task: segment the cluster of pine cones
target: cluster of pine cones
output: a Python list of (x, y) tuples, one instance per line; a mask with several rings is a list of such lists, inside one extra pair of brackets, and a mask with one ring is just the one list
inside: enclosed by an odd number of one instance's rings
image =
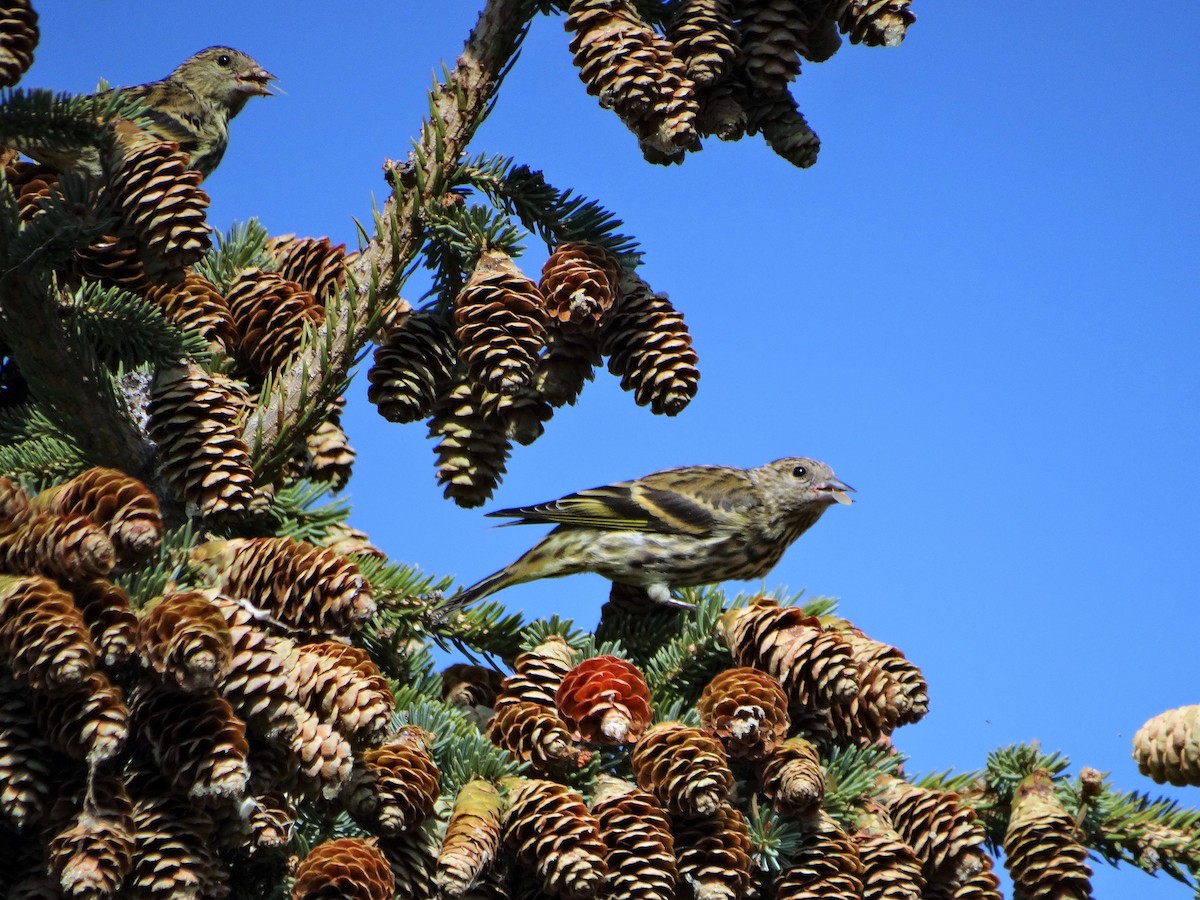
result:
[(482, 255), (448, 313), (434, 307), (397, 316), (374, 354), (368, 396), (383, 417), (396, 422), (411, 422), (428, 417), (431, 436), (437, 438), (438, 476), (447, 496), (462, 506), (477, 506), (490, 497), (504, 470), (512, 440), (525, 446), (540, 437), (555, 407), (574, 403), (605, 355), (610, 369), (640, 405), (647, 405), (656, 413), (673, 415), (682, 410), (696, 393), (699, 375), (697, 357), (682, 317), (664, 294), (655, 294), (640, 278), (622, 269), (616, 256), (598, 245), (573, 241), (560, 243), (546, 261), (539, 284), (525, 277), (505, 253), (490, 250)]
[(663, 164), (680, 162), (688, 151), (698, 150), (701, 136), (714, 135), (723, 140), (736, 140), (747, 134), (761, 134), (773, 150), (799, 168), (814, 164), (820, 143), (800, 112), (787, 86), (800, 73), (801, 61), (823, 62), (841, 47), (839, 31), (855, 43), (879, 46), (898, 46), (915, 17), (909, 8), (910, 0), (679, 0), (666, 23), (662, 37), (642, 17), (634, 0), (573, 0), (568, 7), (567, 30), (573, 33), (570, 49), (586, 87), (634, 132), (647, 161)]

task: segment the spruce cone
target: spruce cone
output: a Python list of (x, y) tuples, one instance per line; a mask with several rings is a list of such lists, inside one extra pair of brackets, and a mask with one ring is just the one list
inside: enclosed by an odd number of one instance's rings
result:
[(639, 787), (654, 794), (668, 811), (686, 817), (713, 816), (733, 788), (734, 778), (727, 765), (724, 749), (719, 742), (696, 729), (678, 722), (667, 722), (655, 725), (644, 734), (630, 755), (630, 762)]
[(78, 686), (53, 695), (40, 692), (33, 694), (33, 712), (41, 733), (55, 750), (74, 759), (85, 760), (93, 767), (116, 756), (126, 744), (129, 731), (130, 710), (125, 704), (122, 691), (101, 672), (96, 670)]
[(440, 314), (431, 309), (414, 312), (398, 318), (387, 331), (386, 336), (374, 352), (372, 365), (367, 374), (369, 383), (368, 400), (377, 406), (378, 413), (389, 421), (400, 423), (414, 422), (431, 414), (436, 398), (446, 393), (449, 388), (456, 358), (452, 329)]
[(1040, 769), (1024, 778), (1016, 790), (1004, 844), (1005, 860), (1019, 895), (1028, 900), (1090, 900), (1092, 895), (1090, 883), (1091, 871), (1086, 862), (1088, 850), (1076, 837), (1076, 824), (1056, 795), (1054, 783), (1048, 771)]
[(160, 450), (164, 476), (203, 517), (235, 515), (248, 511), (255, 501), (249, 449), (241, 438), (240, 432), (247, 401), (239, 385), (223, 376), (210, 374), (192, 362), (159, 371), (151, 390), (148, 427), (149, 434)]
[(808, 124), (789, 91), (781, 89), (771, 93), (757, 93), (750, 95), (746, 108), (748, 133), (761, 133), (768, 146), (780, 156), (798, 168), (809, 168), (816, 162), (820, 148), (820, 139)]
[(794, 737), (787, 740), (768, 758), (763, 766), (761, 778), (761, 791), (772, 803), (776, 811), (786, 816), (799, 816), (820, 807), (825, 793), (825, 776), (818, 751), (810, 742), (802, 737)]
[(552, 709), (534, 702), (519, 701), (507, 704), (498, 709), (488, 724), (487, 734), (492, 743), (508, 751), (518, 761), (530, 764), (533, 769), (540, 772), (549, 772), (562, 769), (576, 758), (577, 752), (566, 724)]
[[(54, 168), (36, 163), (21, 160), (8, 163), (4, 166), (4, 175), (13, 192), (17, 205), (18, 221), (23, 224), (29, 224), (43, 211), (43, 207), (53, 202), (57, 198), (62, 196), (58, 174)], [(2, 34), (0, 34), (0, 69), (3, 68)]]
[(696, 705), (702, 727), (720, 739), (730, 757), (739, 760), (759, 760), (771, 755), (786, 738), (790, 725), (787, 709), (787, 698), (778, 681), (769, 675), (754, 668), (743, 667), (725, 670), (717, 674), (704, 689)]
[(53, 789), (57, 781), (49, 745), (35, 726), (31, 697), (25, 689), (6, 678), (0, 678), (0, 799), (0, 823), (22, 832), (42, 818), (49, 805)]
[(444, 896), (457, 898), (462, 896), (474, 887), (496, 858), (500, 843), (501, 812), (503, 804), (498, 791), (490, 782), (478, 778), (468, 781), (459, 791), (447, 824), (444, 841), (437, 860), (435, 884)]
[(665, 294), (654, 294), (646, 283), (634, 275), (622, 281), (620, 304), (615, 314), (611, 316), (602, 333), (601, 351), (609, 357), (608, 370), (621, 378), (622, 390), (632, 391), (637, 405), (649, 405), (653, 413), (671, 416), (678, 414), (696, 394), (699, 380), (698, 359), (682, 315), (676, 311)]
[(534, 385), (535, 391), (553, 407), (574, 405), (586, 383), (594, 379), (595, 368), (602, 362), (598, 335), (591, 333), (566, 333), (552, 323), (548, 334), (547, 349), (540, 359)]
[(324, 310), (311, 293), (276, 273), (259, 270), (248, 270), (240, 275), (229, 287), (226, 299), (235, 327), (239, 335), (238, 356), (256, 374), (263, 375), (284, 366), (299, 348), (306, 328), (314, 327), (324, 322)]
[(102, 529), (80, 515), (43, 514), (32, 509), (29, 515), (6, 521), (0, 520), (0, 570), (20, 574), (41, 573), (70, 581), (106, 575), (114, 568), (116, 555), (112, 543)]
[(83, 807), (63, 816), (56, 831), (47, 841), (50, 869), (67, 897), (94, 898), (118, 896), (123, 881), (133, 867), (133, 855), (135, 847), (133, 806), (121, 779), (109, 775), (98, 775), (90, 779), (85, 792), (81, 784), (74, 797), (84, 796)]
[(676, 9), (667, 30), (667, 37), (674, 45), (674, 55), (685, 63), (687, 77), (698, 86), (708, 86), (723, 79), (739, 55), (738, 34), (733, 19), (731, 0), (683, 0)]
[(292, 900), (333, 900), (338, 897), (347, 900), (391, 900), (395, 889), (395, 879), (387, 861), (374, 839), (342, 838), (323, 843), (314, 848), (298, 865), (292, 891)]
[(544, 433), (544, 423), (553, 416), (553, 407), (534, 387), (526, 386), (511, 394), (499, 394), (477, 389), (475, 393), (479, 398), (479, 409), (485, 421), (506, 438), (525, 446), (531, 444)]
[(238, 347), (239, 337), (229, 305), (214, 284), (194, 272), (187, 271), (181, 281), (167, 281), (155, 283), (146, 289), (146, 299), (157, 306), (168, 320), (185, 332), (198, 332), (214, 349), (231, 356)]
[(243, 599), (293, 628), (323, 634), (341, 634), (355, 631), (375, 613), (375, 604), (370, 587), (354, 563), (328, 549), (287, 538), (251, 538), (207, 542), (192, 552), (193, 561), (211, 571), (211, 584), (217, 590), (235, 599)]
[(592, 331), (598, 327), (602, 319), (615, 304), (619, 284), (620, 264), (614, 255), (601, 246), (580, 241), (567, 241), (557, 245), (544, 264), (538, 288), (545, 299), (545, 304), (549, 317), (564, 331)]
[(503, 677), (491, 667), (462, 663), (455, 663), (444, 669), (441, 673), (442, 684), (441, 699), (463, 708), (471, 716), (478, 716), (494, 707), (503, 682)]
[(431, 735), (414, 726), (403, 728), (385, 744), (365, 750), (355, 763), (354, 772), (342, 791), (342, 801), (349, 813), (374, 832), (387, 835), (396, 835), (420, 825), (432, 812), (439, 795), (439, 771), (430, 752)]
[(458, 356), (468, 367), (471, 381), (485, 389), (497, 393), (513, 393), (532, 381), (538, 358), (546, 344), (546, 319), (545, 302), (536, 285), (523, 275), (508, 256), (498, 251), (488, 251), (482, 255), (466, 284), (455, 300), (456, 337), (459, 343)]
[(169, 897), (173, 900), (206, 900), (228, 896), (227, 873), (211, 844), (213, 827), (211, 819), (193, 803), (171, 794), (167, 786), (157, 779), (139, 774), (128, 788), (133, 800), (134, 838), (133, 868), (126, 881), (122, 899), (141, 900)]
[(122, 667), (133, 653), (138, 619), (131, 610), (128, 597), (123, 589), (105, 579), (97, 578), (79, 582), (72, 585), (74, 601), (89, 628), (92, 639), (105, 665), (111, 667)]
[(28, 493), (16, 482), (6, 477), (0, 476), (0, 531), (6, 530), (23, 518), (28, 518), (31, 514), (32, 501)]
[(780, 873), (776, 882), (774, 896), (780, 900), (814, 900), (819, 897), (831, 900), (860, 900), (863, 896), (863, 865), (859, 858), (857, 848), (838, 824), (825, 811), (817, 811), (805, 824), (805, 832), (789, 866)]
[(32, 64), (34, 51), (39, 39), (38, 17), (27, 0), (7, 0), (0, 9), (0, 89), (14, 86)]
[(184, 690), (193, 691), (214, 687), (228, 670), (233, 654), (232, 638), (226, 619), (218, 608), (201, 592), (169, 594), (145, 610), (139, 622), (137, 638), (139, 652), (151, 669)]
[(379, 846), (393, 872), (397, 885), (403, 888), (396, 895), (414, 900), (439, 900), (433, 887), (440, 844), (436, 818), (430, 817), (418, 829), (399, 835), (381, 837)]
[(519, 654), (514, 662), (514, 673), (503, 680), (495, 705), (497, 710), (508, 704), (520, 701), (527, 701), (554, 708), (556, 692), (567, 672), (573, 667), (575, 653), (563, 637), (551, 634), (545, 641), (528, 651)]
[(189, 155), (173, 142), (146, 142), (128, 149), (112, 177), (111, 184), (115, 204), (140, 245), (144, 264), (156, 271), (177, 271), (198, 262), (212, 246), (205, 217), (210, 197), (199, 185), (204, 176), (189, 167)]
[(352, 466), (357, 455), (355, 450), (349, 446), (348, 437), (341, 424), (341, 413), (346, 401), (342, 396), (333, 406), (329, 414), (305, 440), (305, 457), (304, 475), (311, 481), (328, 483), (332, 491), (339, 491), (345, 487), (352, 473)]
[(480, 409), (479, 396), (468, 381), (458, 381), (437, 403), (429, 423), (429, 436), (441, 438), (436, 446), (438, 483), (444, 487), (444, 496), (465, 509), (480, 506), (491, 496), (504, 473), (511, 445), (500, 428), (486, 420)]
[(678, 876), (673, 835), (670, 820), (652, 795), (638, 789), (634, 785), (602, 774), (598, 779), (591, 812), (597, 817), (601, 836), (607, 849), (608, 885), (606, 896), (631, 900), (674, 900)]
[(535, 869), (542, 890), (565, 900), (583, 900), (597, 895), (607, 875), (605, 846), (601, 839), (597, 820), (587, 809), (580, 795), (561, 784), (542, 780), (518, 778), (507, 780), (508, 804), (503, 823), (504, 842), (519, 863)]
[(555, 703), (561, 715), (575, 730), (578, 739), (595, 744), (612, 746), (635, 743), (651, 721), (650, 694), (643, 675), (636, 666), (615, 656), (606, 655), (583, 660), (565, 675), (556, 692)]
[(857, 847), (859, 858), (862, 864), (863, 900), (921, 900), (925, 882), (921, 873), (922, 865), (916, 855), (895, 830), (883, 807), (870, 800), (857, 821), (857, 829), (851, 837)]
[(0, 662), (5, 662), (16, 679), (39, 691), (60, 692), (83, 682), (97, 669), (97, 654), (86, 624), (70, 595), (53, 582), (41, 577), (16, 578), (0, 575)]
[(103, 529), (113, 543), (119, 563), (129, 565), (143, 561), (156, 551), (161, 540), (163, 526), (156, 497), (142, 482), (115, 469), (96, 467), (87, 470), (68, 481), (40, 493), (33, 501), (34, 508), (49, 514), (65, 516), (80, 515)]
[(1133, 754), (1141, 773), (1150, 777), (1157, 783), (1169, 782), (1174, 785), (1200, 785), (1200, 705), (1190, 705), (1167, 711), (1151, 718), (1136, 733), (1133, 740), (1134, 749)]
[(747, 822), (740, 811), (726, 803), (721, 803), (710, 816), (675, 822), (675, 833), (680, 895), (698, 900), (736, 900), (749, 895), (752, 878), (752, 846)]
[(800, 51), (809, 28), (808, 15), (801, 0), (743, 0), (741, 5), (740, 44), (744, 54), (744, 71), (751, 85), (767, 93), (782, 93), (800, 73)]
[[(103, 235), (90, 245), (77, 249), (71, 264), (74, 276), (100, 282), (104, 285), (121, 288), (134, 293), (139, 293), (146, 289), (148, 282), (141, 254), (135, 242), (128, 238), (118, 235)], [(174, 321), (170, 313), (164, 310), (165, 314)]]
[(294, 697), (353, 742), (360, 744), (373, 744), (381, 738), (389, 727), (394, 705), (394, 699), (387, 680), (365, 650), (337, 642), (324, 642), (316, 644), (297, 646), (294, 651), (296, 687)]
[(911, 0), (840, 0), (835, 5), (839, 28), (843, 34), (847, 34), (852, 43), (863, 43), (869, 46), (897, 47), (904, 39), (908, 28), (917, 18), (909, 8)]
[(297, 770), (287, 773), (291, 777), (290, 782), (282, 776), (276, 781), (279, 787), (291, 786), (310, 794), (317, 794), (327, 800), (337, 797), (352, 772), (353, 760), (353, 749), (346, 739), (329, 723), (321, 721), (317, 716), (300, 705), (295, 710), (296, 728), (290, 739), (289, 759), (297, 764)]
[(915, 723), (924, 717), (929, 707), (928, 687), (921, 670), (907, 659), (902, 651), (890, 645), (871, 639), (848, 621), (834, 617), (826, 617), (823, 621), (827, 628), (832, 627), (840, 633), (850, 646), (852, 655), (859, 665), (861, 671), (880, 670), (895, 689), (888, 694), (889, 703), (896, 716), (896, 725)]
[(328, 237), (314, 238), (310, 237), (298, 238), (293, 234), (271, 237), (265, 250), (275, 263), (277, 272), (286, 280), (297, 283), (322, 305), (341, 290), (346, 278), (346, 256), (344, 244), (334, 246)]
[(135, 689), (130, 706), (140, 739), (151, 752), (161, 773), (178, 792), (199, 803), (238, 800), (245, 794), (249, 776), (247, 759), (249, 751), (243, 722), (235, 716), (229, 703), (213, 691), (185, 693), (166, 690), (145, 681)]
[(564, 27), (574, 33), (569, 48), (589, 93), (598, 97), (601, 106), (613, 109), (634, 134), (651, 162), (678, 162), (686, 151), (699, 148), (694, 122), (698, 108), (693, 82), (687, 77), (685, 64), (672, 55), (672, 44), (658, 36), (640, 17), (634, 4), (628, 0), (572, 0)]

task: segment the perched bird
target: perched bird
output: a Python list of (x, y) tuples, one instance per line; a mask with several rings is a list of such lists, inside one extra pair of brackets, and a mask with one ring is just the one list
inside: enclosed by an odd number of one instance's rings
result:
[[(95, 95), (98, 100), (114, 96), (137, 101), (145, 107), (137, 125), (127, 119), (114, 123), (118, 144), (131, 145), (142, 139), (176, 142), (190, 157), (190, 166), (206, 177), (217, 167), (226, 149), (229, 137), (228, 122), (242, 110), (250, 97), (270, 95), (271, 82), (276, 78), (250, 56), (231, 47), (215, 46), (200, 51), (184, 61), (164, 79), (137, 86), (118, 88)], [(27, 155), (60, 171), (86, 170), (97, 176), (102, 174), (101, 150), (94, 145), (70, 148), (26, 146), (14, 141), (14, 146)]]
[(445, 601), (447, 610), (459, 609), (505, 587), (538, 579), (593, 571), (617, 583), (644, 588), (655, 602), (671, 603), (671, 588), (762, 577), (777, 563), (787, 548), (835, 502), (849, 504), (851, 487), (840, 481), (826, 464), (809, 458), (787, 457), (753, 469), (718, 466), (693, 466), (667, 469), (636, 479), (582, 491), (546, 503), (491, 512), (487, 515), (517, 519), (510, 524), (546, 523), (558, 525), (543, 540), (509, 565)]

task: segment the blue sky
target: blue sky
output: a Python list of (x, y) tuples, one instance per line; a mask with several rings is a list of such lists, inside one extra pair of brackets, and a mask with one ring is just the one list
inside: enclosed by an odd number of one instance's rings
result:
[[(1198, 259), (1200, 194), (1195, 157), (1200, 70), (1182, 2), (1139, 16), (1125, 3), (1102, 0), (1049, 17), (1043, 4), (915, 2), (919, 20), (898, 50), (846, 46), (827, 64), (807, 65), (793, 92), (825, 145), (815, 168), (796, 171), (753, 138), (729, 146), (713, 140), (681, 167), (649, 167), (621, 123), (586, 94), (570, 63), (560, 19), (539, 20), (474, 150), (508, 154), (609, 207), (644, 245), (646, 279), (684, 311), (700, 355), (700, 395), (677, 419), (653, 417), (602, 372), (576, 407), (559, 411), (535, 446), (516, 449), (493, 508), (546, 500), (577, 489), (689, 462), (756, 465), (784, 455), (819, 456), (859, 490), (857, 505), (833, 510), (785, 556), (766, 584), (841, 598), (841, 612), (921, 665), (931, 685), (931, 715), (895, 735), (914, 772), (981, 766), (990, 748), (1031, 739), (1112, 774), (1117, 786), (1165, 793), (1138, 775), (1129, 755), (1131, 735), (1150, 714), (1200, 700), (1196, 676), (1200, 484)], [(41, 4), (43, 38), (25, 85), (76, 91), (159, 78), (191, 52), (217, 42), (244, 48), (278, 76), (287, 95), (253, 102), (233, 124), (230, 154), (207, 184), (216, 229), (255, 215), (271, 230), (354, 240), (353, 217), (368, 221), (384, 157), (403, 157), (423, 113), (431, 72), (457, 54), (480, 2), (319, 4), (302, 2), (162, 4), (109, 0), (90, 4)], [(423, 426), (386, 424), (365, 401), (365, 378), (353, 387), (346, 423), (360, 456), (350, 488), (354, 522), (394, 557), (469, 583), (508, 562), (539, 536), (539, 529), (505, 529), (441, 499)], [(591, 628), (607, 590), (601, 579), (585, 576), (512, 588), (501, 598), (532, 616), (560, 612)], [(1182, 885), (1095, 864), (1097, 896), (1185, 897)], [(533, 238), (521, 263), (535, 278), (546, 252)], [(405, 294), (415, 301), (425, 288), (414, 279)], [(1170, 793), (1198, 805), (1196, 790)]]

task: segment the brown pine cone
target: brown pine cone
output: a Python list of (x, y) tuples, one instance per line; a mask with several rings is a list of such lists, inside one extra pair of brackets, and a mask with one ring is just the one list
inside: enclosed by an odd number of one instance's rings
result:
[(895, 830), (884, 808), (874, 801), (868, 801), (864, 810), (859, 816), (851, 839), (856, 845), (862, 866), (863, 900), (921, 900), (925, 882), (921, 873), (922, 865), (916, 855)]
[(380, 415), (389, 421), (400, 423), (414, 422), (431, 414), (436, 398), (445, 394), (450, 388), (457, 352), (452, 329), (441, 313), (428, 309), (396, 317), (374, 352), (372, 366), (367, 372), (369, 401), (375, 405)]
[(1091, 871), (1086, 862), (1088, 850), (1076, 837), (1076, 821), (1067, 812), (1058, 798), (1053, 780), (1047, 770), (1041, 768), (1024, 778), (1016, 790), (1004, 843), (1005, 861), (1019, 896), (1026, 900), (1090, 900), (1092, 894), (1090, 882)]
[(548, 773), (563, 769), (577, 758), (577, 752), (566, 724), (553, 709), (534, 702), (520, 701), (506, 704), (497, 710), (488, 724), (487, 735), (493, 744), (508, 751), (516, 760), (528, 764), (538, 772)]
[(822, 618), (826, 628), (834, 628), (845, 638), (861, 670), (868, 668), (881, 670), (895, 689), (889, 696), (889, 703), (896, 713), (896, 725), (912, 724), (923, 718), (929, 707), (928, 686), (920, 669), (908, 660), (900, 649), (868, 637), (846, 620), (835, 617)]
[(352, 473), (352, 467), (357, 455), (355, 450), (348, 443), (348, 437), (340, 422), (341, 413), (346, 401), (344, 397), (338, 399), (327, 416), (305, 440), (304, 463), (304, 476), (312, 481), (327, 483), (332, 491), (340, 491), (347, 485)]
[(403, 888), (397, 895), (414, 900), (440, 900), (434, 886), (440, 842), (436, 818), (430, 816), (420, 827), (398, 835), (385, 835), (380, 838), (379, 845), (394, 875), (397, 885)]
[(667, 37), (674, 45), (673, 54), (685, 63), (687, 76), (699, 87), (705, 87), (722, 80), (740, 55), (737, 29), (734, 24), (731, 0), (684, 0), (676, 8), (667, 30)]
[(374, 839), (343, 838), (322, 843), (313, 848), (297, 867), (291, 896), (293, 900), (331, 900), (336, 897), (345, 900), (392, 900), (396, 885), (392, 870)]
[[(50, 873), (57, 879), (65, 897), (99, 897), (119, 896), (123, 881), (132, 869), (135, 846), (135, 828), (132, 802), (121, 779), (111, 775), (97, 775), (88, 779), (87, 785), (80, 784), (74, 796), (83, 798), (82, 808), (67, 811), (59, 808), (54, 832), (47, 840)], [(64, 803), (59, 806), (74, 806), (74, 803)]]
[(591, 811), (596, 816), (602, 839), (607, 849), (606, 863), (609, 871), (607, 896), (629, 898), (633, 900), (674, 900), (678, 878), (674, 839), (669, 818), (652, 795), (638, 789), (633, 784), (602, 774), (597, 780)]
[(719, 738), (731, 758), (739, 760), (759, 760), (771, 755), (786, 738), (790, 725), (786, 696), (778, 681), (766, 673), (750, 667), (742, 667), (721, 671), (705, 687), (696, 705), (702, 728)]
[[(18, 221), (23, 224), (31, 223), (42, 212), (44, 207), (54, 202), (56, 198), (62, 198), (58, 173), (52, 167), (23, 160), (18, 160), (5, 164), (4, 169), (5, 177), (13, 193), (17, 205)], [(3, 51), (0, 47), (0, 70), (3, 70)], [(0, 33), (0, 43), (4, 39)]]
[(565, 333), (552, 321), (548, 330), (547, 348), (539, 360), (534, 383), (534, 390), (552, 406), (574, 405), (586, 383), (594, 379), (595, 369), (602, 361), (598, 334), (586, 332)]
[(110, 179), (114, 200), (127, 227), (136, 236), (145, 266), (153, 272), (177, 271), (198, 262), (211, 247), (210, 230), (205, 220), (210, 196), (198, 186), (204, 176), (189, 167), (189, 157), (177, 143), (150, 141), (128, 148)]
[[(133, 239), (120, 235), (102, 235), (90, 245), (76, 249), (71, 265), (71, 273), (78, 279), (86, 279), (99, 282), (106, 286), (116, 287), (135, 293), (140, 293), (147, 289), (149, 283), (139, 248)], [(168, 318), (173, 317), (164, 310)]]
[(256, 374), (264, 375), (285, 365), (299, 348), (306, 330), (320, 325), (324, 320), (324, 309), (312, 294), (293, 281), (289, 281), (277, 273), (254, 269), (244, 272), (229, 286), (226, 299), (235, 327), (240, 337), (237, 352), (240, 359)]
[(820, 139), (808, 124), (788, 89), (780, 89), (772, 92), (762, 91), (749, 94), (745, 106), (748, 134), (761, 133), (768, 146), (780, 156), (798, 168), (809, 168), (816, 162), (820, 148)]
[(270, 238), (265, 251), (275, 264), (276, 270), (285, 280), (297, 283), (323, 305), (340, 291), (345, 282), (347, 257), (344, 244), (333, 246), (329, 237), (314, 238), (310, 237), (297, 238), (294, 233)]
[(428, 425), (430, 438), (439, 439), (435, 447), (437, 480), (446, 498), (465, 508), (479, 507), (490, 498), (504, 473), (511, 446), (501, 427), (487, 420), (481, 410), (481, 394), (469, 381), (459, 380), (436, 403)]
[(459, 344), (458, 356), (468, 367), (471, 380), (482, 388), (497, 393), (513, 393), (532, 381), (538, 357), (546, 345), (546, 318), (545, 301), (535, 284), (521, 273), (508, 255), (498, 251), (488, 251), (481, 256), (466, 284), (455, 299), (455, 336)]
[(39, 39), (38, 16), (27, 0), (7, 0), (0, 9), (0, 88), (10, 87), (16, 84), (32, 64), (34, 51)]
[(294, 697), (355, 744), (375, 744), (388, 730), (395, 702), (388, 681), (364, 649), (337, 642), (327, 641), (315, 644), (297, 646), (294, 651), (296, 687)]
[(847, 35), (852, 43), (863, 43), (869, 46), (897, 47), (905, 38), (908, 26), (915, 22), (916, 16), (909, 8), (911, 0), (839, 0), (834, 6), (840, 30)]
[(675, 822), (675, 840), (678, 868), (680, 896), (694, 900), (738, 900), (749, 895), (753, 876), (751, 855), (753, 848), (747, 823), (742, 813), (727, 803), (722, 803), (715, 808), (711, 815)]
[(504, 844), (520, 864), (533, 868), (544, 892), (569, 900), (579, 900), (596, 896), (607, 876), (606, 849), (601, 839), (597, 820), (588, 810), (579, 794), (556, 782), (522, 778), (506, 779), (508, 805), (503, 820)]
[(45, 513), (31, 508), (26, 515), (0, 523), (0, 570), (20, 574), (40, 573), (71, 581), (107, 575), (115, 566), (116, 552), (110, 540), (103, 530), (82, 515)]
[(538, 288), (545, 299), (545, 305), (549, 316), (562, 331), (592, 331), (598, 328), (603, 318), (615, 304), (619, 285), (620, 263), (614, 255), (601, 246), (581, 241), (566, 241), (557, 245), (544, 264)]
[(1141, 773), (1150, 777), (1158, 784), (1168, 782), (1175, 785), (1200, 785), (1200, 704), (1169, 710), (1151, 718), (1136, 733), (1133, 740), (1133, 757), (1137, 762)]
[(514, 661), (514, 673), (503, 680), (495, 705), (497, 710), (508, 704), (523, 701), (528, 701), (554, 708), (556, 692), (564, 677), (574, 665), (575, 652), (562, 636), (552, 635), (530, 650), (519, 654)]
[(682, 316), (672, 305), (666, 295), (653, 293), (647, 284), (636, 276), (631, 275), (622, 280), (618, 310), (610, 317), (602, 333), (601, 352), (609, 356), (608, 370), (621, 378), (622, 390), (632, 391), (637, 405), (649, 405), (653, 413), (674, 416), (683, 410), (697, 392), (699, 379), (698, 358)]
[(407, 726), (399, 731), (383, 745), (366, 749), (355, 763), (354, 772), (343, 789), (341, 799), (348, 812), (366, 827), (379, 834), (395, 835), (417, 827), (432, 813), (439, 794), (439, 772), (430, 751), (433, 736), (414, 726)]
[(776, 811), (786, 816), (799, 816), (810, 812), (821, 805), (825, 792), (825, 776), (818, 751), (809, 741), (802, 737), (793, 737), (783, 742), (779, 747), (763, 764), (761, 778), (761, 789), (765, 797), (771, 801)]
[(3, 787), (3, 801), (0, 805), (0, 822), (18, 831), (23, 831), (43, 818), (50, 804), (53, 790), (58, 780), (49, 744), (35, 725), (31, 693), (11, 680), (0, 678), (0, 783)]
[(320, 720), (318, 716), (298, 705), (295, 712), (296, 728), (290, 738), (288, 764), (294, 763), (297, 768), (279, 773), (273, 787), (290, 788), (311, 796), (319, 796), (327, 800), (335, 799), (352, 773), (353, 761), (353, 749), (347, 740), (329, 723)]
[(55, 694), (36, 692), (33, 696), (33, 713), (41, 734), (57, 752), (74, 759), (85, 760), (93, 767), (116, 756), (126, 744), (129, 732), (130, 712), (120, 688), (110, 682), (104, 672), (96, 671), (78, 685)]
[(441, 698), (465, 710), (472, 715), (476, 715), (483, 710), (490, 710), (494, 707), (503, 682), (503, 676), (493, 668), (465, 663), (455, 663), (442, 670), (441, 675), (442, 683)]
[(5, 662), (16, 679), (39, 691), (60, 692), (82, 683), (97, 670), (97, 653), (86, 624), (70, 595), (52, 581), (37, 576), (22, 578), (0, 575), (0, 661)]
[(804, 833), (788, 867), (778, 874), (774, 896), (780, 900), (810, 900), (817, 897), (833, 900), (860, 900), (863, 896), (863, 868), (856, 846), (837, 823), (824, 811), (819, 810), (804, 822)]
[(642, 736), (630, 755), (630, 762), (639, 787), (654, 794), (669, 812), (686, 817), (713, 816), (732, 790), (734, 779), (728, 767), (724, 750), (720, 743), (697, 729), (678, 722), (666, 722), (655, 725)]
[(497, 857), (500, 845), (501, 813), (504, 804), (495, 786), (487, 781), (477, 778), (469, 781), (459, 790), (447, 824), (444, 841), (437, 859), (435, 884), (445, 897), (462, 897), (475, 886)]
[(239, 337), (229, 305), (214, 284), (196, 273), (188, 270), (182, 280), (164, 281), (150, 285), (145, 291), (146, 299), (158, 307), (167, 319), (186, 332), (198, 332), (215, 349), (226, 355), (233, 355), (239, 344)]
[(742, 0), (740, 7), (739, 40), (744, 55), (743, 66), (746, 77), (752, 86), (767, 93), (786, 92), (789, 83), (800, 74), (800, 51), (809, 28), (809, 15), (802, 0)]
[(151, 669), (175, 685), (189, 691), (212, 688), (224, 677), (230, 666), (233, 654), (232, 636), (224, 615), (202, 592), (170, 593), (158, 602), (144, 609), (138, 625), (137, 638), (138, 650)]
[(556, 691), (555, 704), (565, 720), (574, 727), (577, 739), (595, 744), (612, 746), (636, 743), (651, 720), (650, 694), (643, 675), (635, 665), (615, 656), (605, 655), (583, 660), (566, 674)]
[(195, 804), (174, 794), (160, 778), (138, 772), (126, 783), (133, 802), (134, 838), (133, 867), (126, 880), (122, 897), (137, 900), (166, 897), (194, 900), (224, 897), (229, 893), (227, 870), (221, 862), (213, 845), (213, 823), (210, 817)]

